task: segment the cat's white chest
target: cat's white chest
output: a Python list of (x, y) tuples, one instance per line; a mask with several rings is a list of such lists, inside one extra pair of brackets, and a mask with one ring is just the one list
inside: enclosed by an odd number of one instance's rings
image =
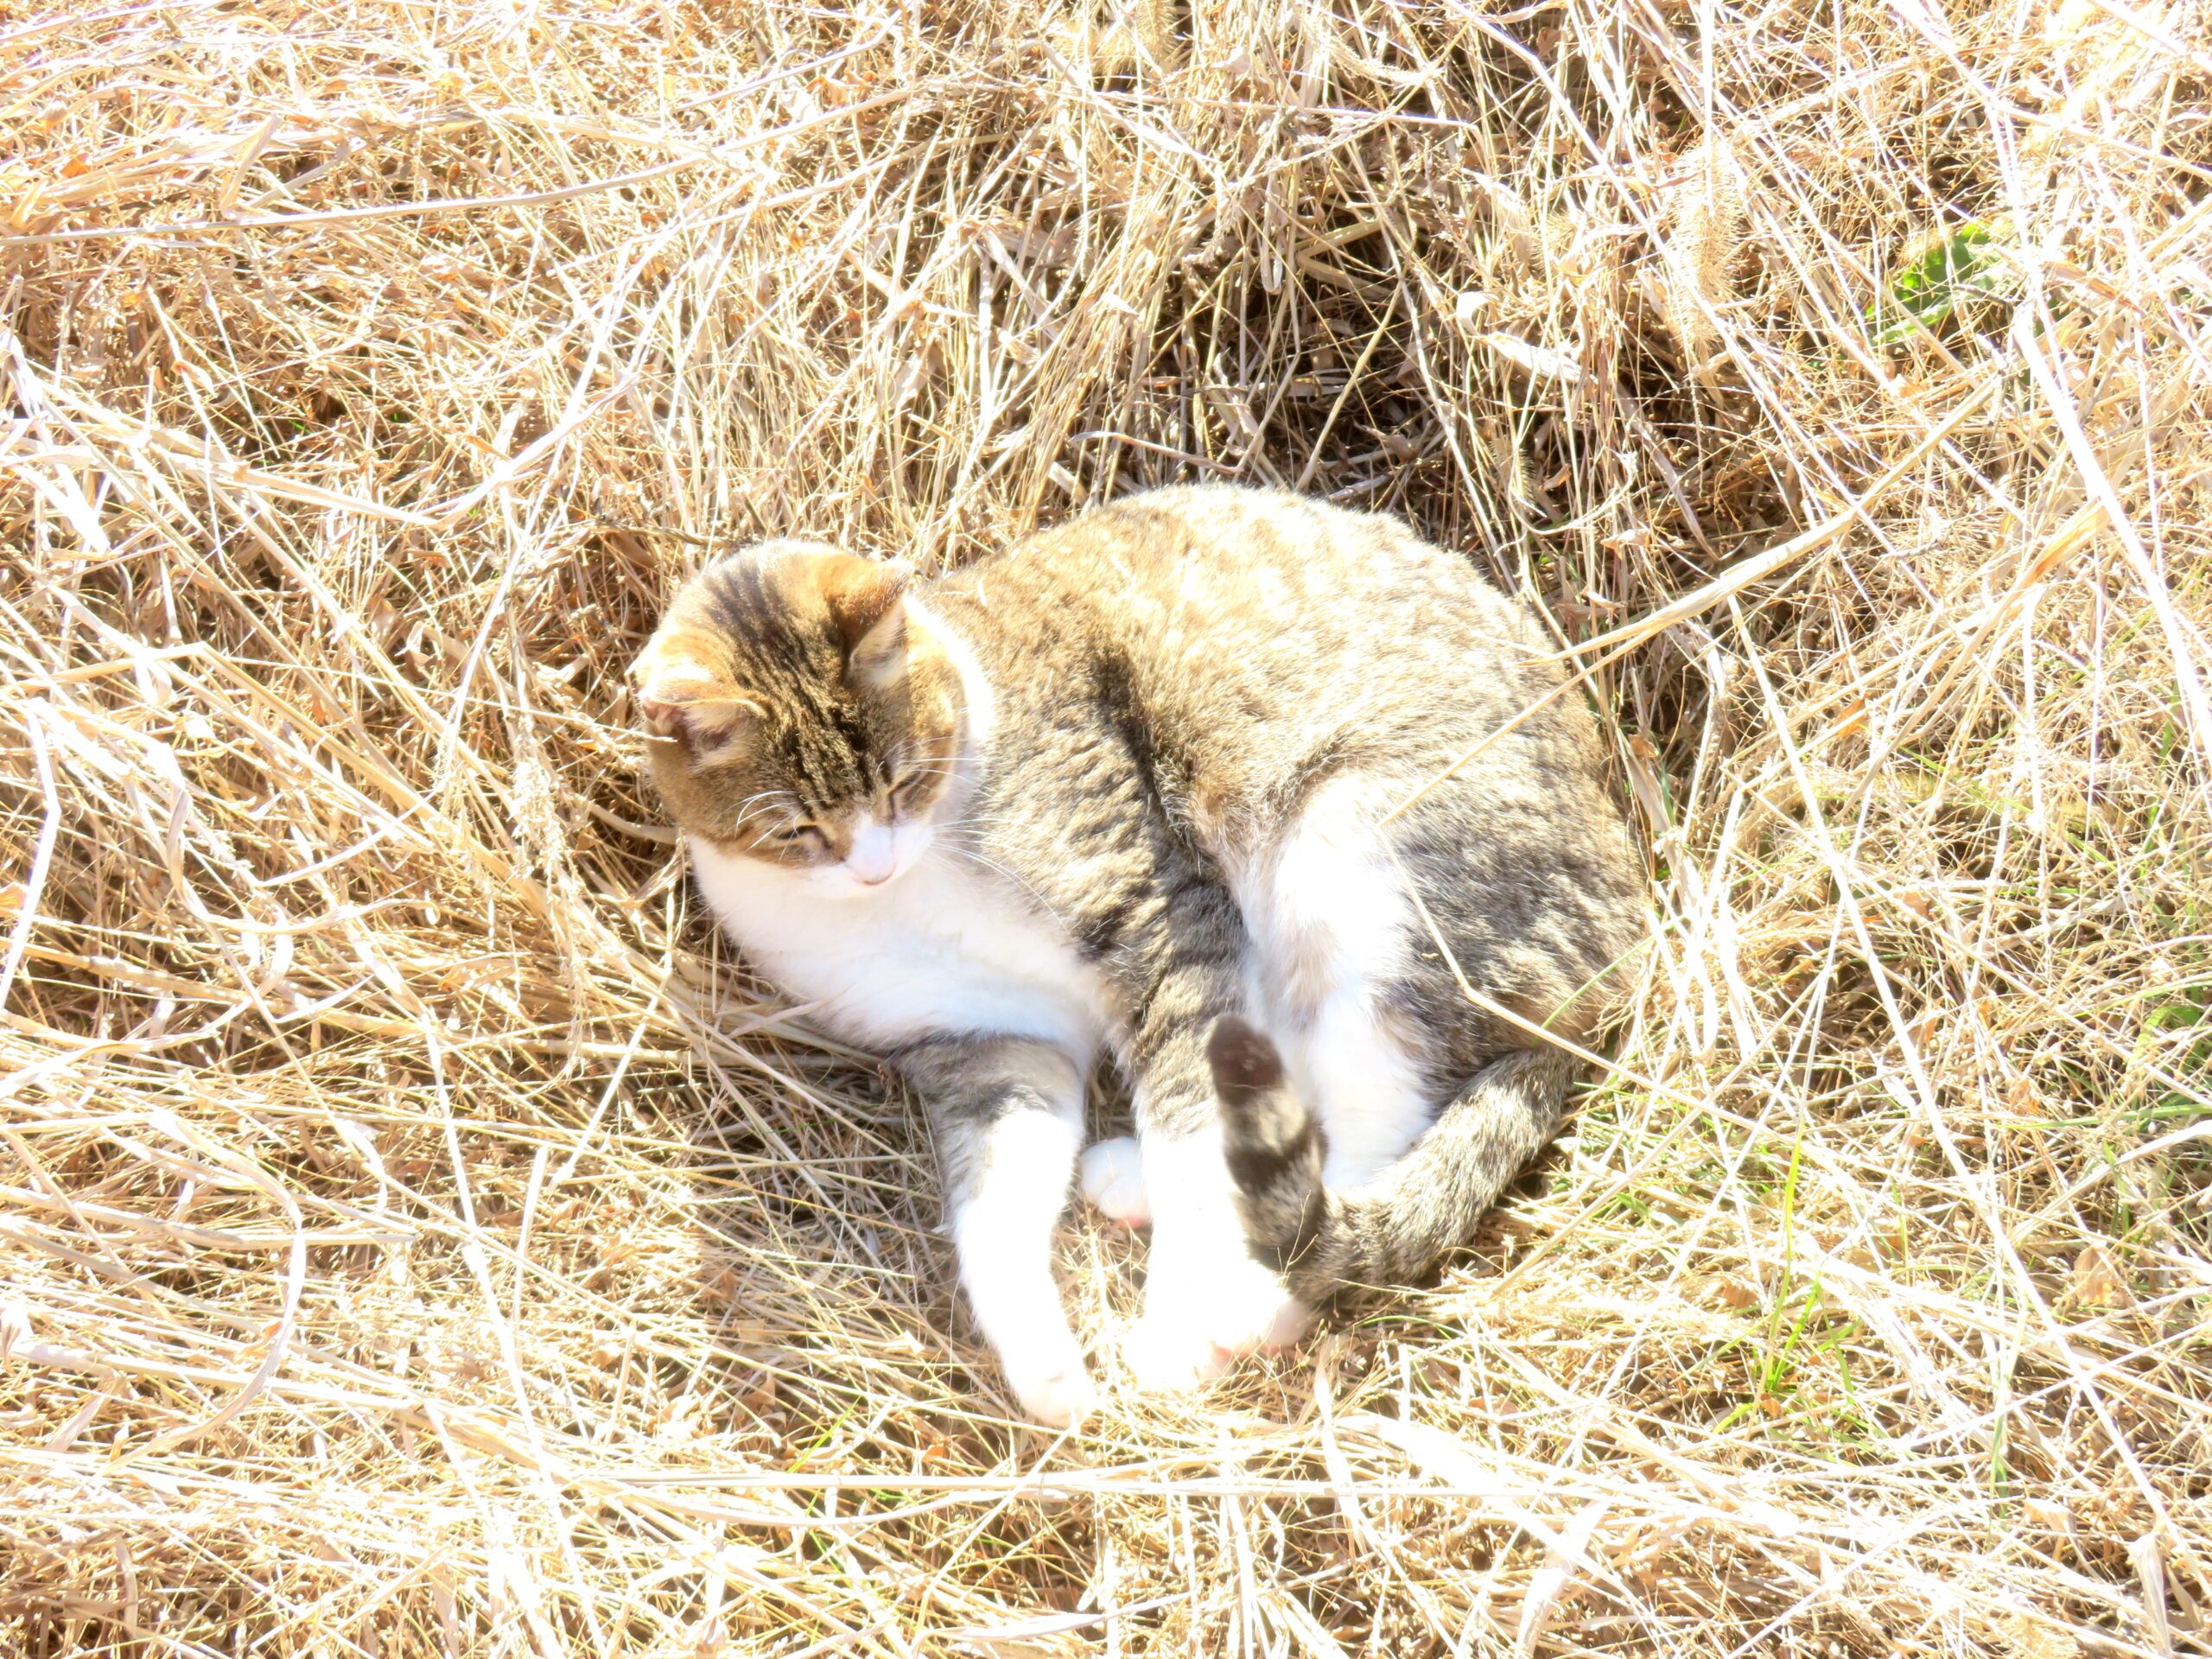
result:
[(728, 932), (816, 1021), (861, 1046), (890, 1047), (930, 1034), (967, 1033), (1027, 1037), (1052, 1043), (1080, 1059), (1095, 1050), (1105, 1022), (1104, 994), (1098, 977), (1060, 931), (1014, 901), (995, 882), (944, 849), (934, 849), (880, 892), (849, 898), (823, 897), (781, 868), (728, 855), (694, 838), (690, 846), (698, 886)]

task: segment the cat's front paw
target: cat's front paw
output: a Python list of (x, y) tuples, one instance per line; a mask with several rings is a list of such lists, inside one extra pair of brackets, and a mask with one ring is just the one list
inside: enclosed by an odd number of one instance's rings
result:
[(1008, 1383), (1026, 1414), (1036, 1422), (1052, 1427), (1066, 1427), (1081, 1421), (1095, 1408), (1098, 1396), (1080, 1350), (1072, 1347), (1024, 1356), (1001, 1355), (1001, 1362)]
[(1132, 1227), (1147, 1226), (1152, 1218), (1144, 1179), (1142, 1158), (1138, 1141), (1129, 1135), (1097, 1142), (1082, 1152), (1079, 1166), (1079, 1186), (1085, 1200), (1109, 1218)]

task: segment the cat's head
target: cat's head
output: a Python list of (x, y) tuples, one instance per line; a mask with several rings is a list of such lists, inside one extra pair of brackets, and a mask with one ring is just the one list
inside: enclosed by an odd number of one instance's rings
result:
[(651, 736), (648, 747), (656, 783), (678, 825), (725, 853), (783, 867), (823, 895), (855, 896), (880, 887), (910, 868), (928, 845), (955, 784), (976, 713), (950, 637), (910, 595), (911, 571), (814, 543), (778, 540), (749, 548), (709, 568), (681, 588), (631, 673)]

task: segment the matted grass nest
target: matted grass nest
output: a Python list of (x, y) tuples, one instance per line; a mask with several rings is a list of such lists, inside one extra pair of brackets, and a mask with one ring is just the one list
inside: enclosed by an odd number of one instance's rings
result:
[[(0, 34), (0, 365), (10, 401), (0, 449), (0, 1649), (28, 1656), (1240, 1655), (2202, 1654), (2212, 1640), (2212, 1392), (2208, 1350), (2208, 410), (2212, 410), (2212, 38), (2202, 0), (1968, 7), (1246, 0), (1090, 16), (1017, 4), (154, 3), (16, 14)], [(1020, 1427), (954, 1294), (925, 1136), (895, 1083), (798, 1024), (715, 940), (639, 772), (621, 671), (680, 573), (732, 539), (798, 531), (939, 566), (1142, 483), (1202, 475), (1268, 480), (1402, 513), (1535, 602), (1584, 663), (1653, 849), (1655, 947), (1607, 1073), (1560, 1145), (1441, 1279), (1186, 1403), (1134, 1401), (1109, 1356), (1141, 1276), (1141, 1252), (1079, 1214), (1061, 1232), (1065, 1278), (1110, 1397), (1077, 1435)]]

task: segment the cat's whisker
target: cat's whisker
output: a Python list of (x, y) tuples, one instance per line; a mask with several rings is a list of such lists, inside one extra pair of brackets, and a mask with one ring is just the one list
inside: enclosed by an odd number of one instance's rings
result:
[(974, 850), (956, 846), (949, 846), (944, 849), (953, 856), (963, 859), (1002, 876), (1020, 887), (1035, 900), (1043, 910), (1057, 922), (1062, 919), (1058, 911), (1035, 885), (1003, 864)]

